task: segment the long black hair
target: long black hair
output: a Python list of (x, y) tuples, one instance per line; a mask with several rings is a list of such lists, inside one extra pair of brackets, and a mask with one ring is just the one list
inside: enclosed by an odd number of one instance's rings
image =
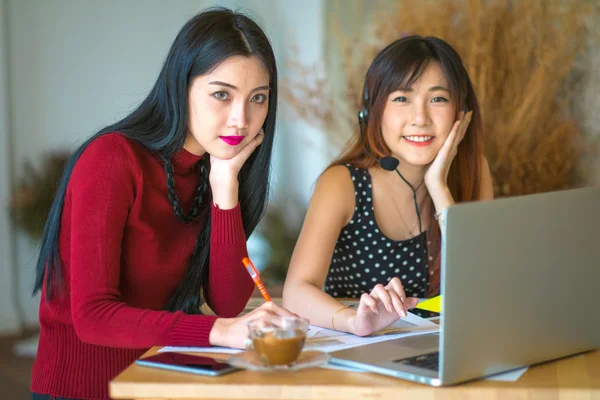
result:
[(203, 290), (204, 299), (208, 299), (211, 216), (210, 210), (211, 196), (210, 190), (203, 196), (208, 181), (210, 165), (208, 156), (201, 160), (201, 179), (191, 216), (184, 216), (174, 193), (174, 185), (170, 158), (183, 147), (188, 131), (188, 92), (194, 78), (210, 72), (226, 59), (237, 55), (257, 57), (268, 71), (270, 91), (267, 116), (263, 126), (264, 132), (263, 142), (243, 165), (239, 175), (239, 198), (245, 234), (249, 237), (265, 211), (268, 194), (271, 158), (275, 128), (277, 99), (277, 69), (273, 50), (263, 30), (249, 17), (225, 8), (218, 7), (206, 10), (196, 15), (185, 24), (173, 42), (156, 82), (149, 94), (135, 110), (123, 119), (99, 131), (79, 147), (68, 160), (44, 229), (39, 258), (36, 267), (34, 294), (46, 286), (46, 299), (51, 298), (53, 287), (60, 287), (62, 282), (59, 240), (61, 217), (64, 205), (66, 189), (74, 166), (82, 153), (92, 141), (107, 133), (117, 132), (137, 141), (150, 151), (159, 155), (163, 158), (169, 197), (176, 216), (185, 223), (192, 219), (200, 218), (206, 222), (199, 236), (187, 272), (165, 308), (172, 311), (181, 310), (189, 314), (199, 313), (200, 299), (200, 290)]

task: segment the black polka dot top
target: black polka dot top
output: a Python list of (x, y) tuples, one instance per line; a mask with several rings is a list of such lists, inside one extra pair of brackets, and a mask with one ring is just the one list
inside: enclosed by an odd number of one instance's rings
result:
[(324, 288), (325, 292), (334, 297), (344, 297), (357, 298), (365, 292), (369, 293), (376, 284), (386, 285), (393, 277), (399, 277), (402, 283), (407, 296), (425, 298), (427, 294), (429, 280), (426, 263), (422, 261), (427, 252), (424, 245), (426, 238), (425, 234), (401, 241), (391, 240), (382, 233), (378, 227), (374, 214), (371, 177), (368, 170), (346, 165), (350, 172), (355, 190), (355, 209), (352, 219), (342, 230), (337, 240)]

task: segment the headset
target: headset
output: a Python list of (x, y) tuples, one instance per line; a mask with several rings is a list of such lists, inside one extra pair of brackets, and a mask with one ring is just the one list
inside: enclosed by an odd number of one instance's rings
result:
[[(380, 159), (376, 157), (368, 150), (364, 130), (368, 123), (369, 119), (369, 109), (370, 101), (367, 80), (366, 78), (365, 80), (362, 109), (358, 112), (358, 119), (361, 138), (366, 154), (376, 161), (384, 170), (391, 171), (395, 171), (398, 175), (409, 187), (412, 191), (414, 204), (419, 226), (419, 238), (421, 247), (423, 250), (422, 265), (426, 268), (426, 263), (427, 253), (425, 253), (425, 249), (423, 241), (422, 222), (417, 199), (417, 191), (423, 182), (415, 189), (412, 184), (407, 181), (398, 169), (401, 160), (391, 156), (385, 156)], [(426, 290), (428, 293), (429, 287), (429, 283), (428, 281)]]

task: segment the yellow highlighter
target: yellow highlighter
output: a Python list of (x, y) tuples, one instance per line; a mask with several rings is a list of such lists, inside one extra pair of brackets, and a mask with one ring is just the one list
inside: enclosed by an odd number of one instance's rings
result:
[(441, 295), (423, 301), (418, 303), (414, 308), (418, 309), (439, 313), (441, 313)]

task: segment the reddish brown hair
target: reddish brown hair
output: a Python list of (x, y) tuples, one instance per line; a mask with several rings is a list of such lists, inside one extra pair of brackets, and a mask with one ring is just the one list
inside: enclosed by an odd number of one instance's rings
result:
[[(363, 128), (365, 133), (364, 137), (357, 131), (338, 160), (334, 161), (330, 166), (348, 164), (361, 168), (374, 167), (378, 163), (366, 153), (365, 146), (378, 158), (391, 155), (391, 151), (386, 144), (381, 133), (381, 120), (389, 94), (401, 88), (409, 88), (422, 74), (431, 62), (439, 64), (449, 84), (451, 95), (458, 106), (457, 113), (465, 109), (473, 111), (472, 119), (465, 136), (459, 146), (449, 172), (448, 186), (456, 203), (472, 201), (479, 198), (483, 150), (483, 139), (482, 124), (479, 106), (471, 81), (459, 55), (449, 44), (439, 38), (415, 36), (408, 36), (390, 44), (376, 56), (367, 73), (364, 88), (365, 97), (363, 107), (367, 108), (369, 117)], [(433, 212), (423, 216), (428, 222), (429, 260), (430, 283), (429, 288), (429, 296), (438, 294), (440, 287), (440, 263), (441, 233)], [(431, 197), (427, 209), (434, 210)]]

